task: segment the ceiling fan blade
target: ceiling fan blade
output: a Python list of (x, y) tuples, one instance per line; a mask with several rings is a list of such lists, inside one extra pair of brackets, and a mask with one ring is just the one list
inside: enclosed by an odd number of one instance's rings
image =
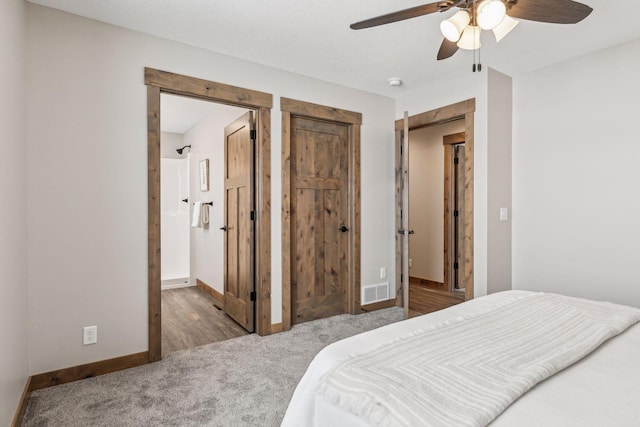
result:
[(443, 60), (448, 58), (454, 55), (458, 50), (457, 43), (449, 41), (448, 39), (444, 38), (440, 48), (437, 55), (437, 60)]
[(407, 9), (384, 15), (358, 22), (350, 25), (350, 28), (356, 30), (373, 27), (386, 24), (400, 21), (433, 13), (441, 10), (441, 6), (438, 6), (444, 2), (436, 2)]
[(579, 22), (588, 16), (592, 12), (592, 8), (584, 4), (570, 0), (520, 0), (508, 7), (507, 14), (512, 17), (522, 19), (547, 23), (568, 24), (573, 24)]

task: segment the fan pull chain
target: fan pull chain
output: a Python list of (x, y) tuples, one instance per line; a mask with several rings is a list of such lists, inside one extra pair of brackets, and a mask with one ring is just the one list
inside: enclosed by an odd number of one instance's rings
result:
[[(476, 71), (476, 49), (473, 50), (473, 59), (472, 72), (475, 73)], [(475, 41), (474, 43), (474, 47), (475, 49)]]

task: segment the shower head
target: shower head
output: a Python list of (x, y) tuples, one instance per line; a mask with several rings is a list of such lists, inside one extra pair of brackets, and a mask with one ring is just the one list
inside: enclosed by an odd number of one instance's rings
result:
[(186, 148), (191, 148), (191, 145), (185, 145), (184, 147), (177, 149), (176, 150), (179, 155), (182, 155), (183, 154), (183, 150)]

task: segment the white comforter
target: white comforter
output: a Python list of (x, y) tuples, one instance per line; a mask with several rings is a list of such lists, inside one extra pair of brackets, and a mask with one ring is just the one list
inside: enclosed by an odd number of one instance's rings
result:
[[(640, 426), (640, 326), (636, 325), (617, 337), (612, 339), (583, 360), (538, 385), (519, 399), (492, 423), (493, 426)], [(449, 309), (394, 324), (332, 344), (319, 353), (310, 366), (296, 389), (282, 424), (286, 427), (295, 426), (365, 427), (369, 425), (361, 419), (329, 403), (317, 393), (317, 386), (322, 375), (350, 354), (368, 352), (383, 343), (413, 332), (463, 315), (483, 313), (511, 298), (529, 294), (524, 291), (510, 291), (477, 299)]]

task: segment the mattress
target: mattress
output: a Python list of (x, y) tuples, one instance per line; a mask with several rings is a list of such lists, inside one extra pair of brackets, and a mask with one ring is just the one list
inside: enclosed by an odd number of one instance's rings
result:
[[(580, 361), (540, 383), (517, 400), (492, 422), (490, 426), (582, 426), (640, 426), (640, 324), (636, 324), (621, 334), (611, 339)], [(478, 314), (488, 311), (510, 299), (531, 293), (526, 291), (508, 291), (483, 297), (437, 312), (396, 323), (342, 340), (325, 348), (315, 357), (295, 390), (282, 423), (283, 427), (303, 426), (308, 427), (332, 426), (371, 427), (367, 422), (326, 401), (317, 391), (320, 378), (335, 365), (347, 358), (350, 354), (367, 352), (384, 343), (417, 330), (462, 316)]]

